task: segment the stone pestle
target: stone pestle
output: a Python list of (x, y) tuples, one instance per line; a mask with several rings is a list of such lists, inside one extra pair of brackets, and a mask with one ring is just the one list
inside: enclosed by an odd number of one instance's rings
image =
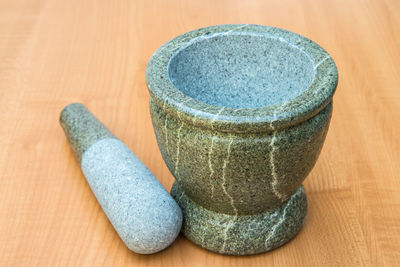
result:
[(102, 208), (113, 226), (122, 240), (130, 250), (142, 254), (149, 254), (158, 252), (169, 246), (178, 236), (182, 223), (182, 213), (176, 202), (154, 176), (135, 155), (80, 103), (73, 103), (64, 108), (60, 116), (60, 123), (75, 154), (85, 177)]

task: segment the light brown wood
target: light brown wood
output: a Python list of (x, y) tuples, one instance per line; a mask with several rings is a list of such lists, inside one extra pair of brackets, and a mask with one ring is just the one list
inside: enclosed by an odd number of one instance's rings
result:
[[(152, 266), (375, 266), (400, 265), (400, 1), (338, 0), (232, 1), (228, 0), (186, 1), (173, 0), (163, 1), (124, 1), (0, 0), (0, 266), (97, 266), (101, 265)], [(163, 252), (148, 256), (132, 253), (123, 244), (102, 211), (83, 176), (58, 123), (59, 113), (64, 106), (75, 101), (83, 102), (143, 161), (168, 190), (174, 181), (162, 159), (155, 140), (148, 110), (148, 96), (144, 75), (147, 60), (157, 48), (172, 37), (195, 28), (223, 23), (251, 23), (277, 26), (302, 34), (317, 42), (332, 55), (338, 66), (340, 79), (334, 102), (334, 114), (323, 151), (314, 169), (305, 182), (309, 200), (309, 211), (304, 228), (292, 242), (269, 253), (245, 257), (232, 257), (215, 254), (202, 249), (180, 236), (174, 244)]]

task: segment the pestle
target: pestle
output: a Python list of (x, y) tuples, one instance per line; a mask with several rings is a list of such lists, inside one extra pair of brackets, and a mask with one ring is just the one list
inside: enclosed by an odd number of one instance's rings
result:
[(60, 116), (60, 123), (77, 158), (86, 179), (106, 215), (122, 240), (130, 250), (142, 254), (149, 254), (158, 252), (169, 246), (176, 238), (181, 228), (182, 222), (182, 213), (178, 205), (166, 190), (153, 175), (135, 155), (80, 103), (73, 103), (64, 108)]

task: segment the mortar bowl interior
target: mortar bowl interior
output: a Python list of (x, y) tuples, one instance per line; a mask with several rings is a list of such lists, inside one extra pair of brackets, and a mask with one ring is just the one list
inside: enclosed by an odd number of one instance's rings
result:
[(250, 33), (238, 33), (234, 34), (221, 34), (197, 39), (180, 48), (171, 58), (168, 65), (168, 76), (173, 85), (184, 94), (199, 101), (216, 106), (235, 108), (256, 108), (280, 104), (289, 101), (304, 92), (310, 85), (315, 75), (314, 65), (308, 55), (297, 47), (283, 40), (266, 35)]

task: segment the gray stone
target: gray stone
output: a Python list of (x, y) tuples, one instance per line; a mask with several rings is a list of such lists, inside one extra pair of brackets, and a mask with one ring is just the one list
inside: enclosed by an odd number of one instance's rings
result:
[(304, 221), (307, 209), (307, 200), (303, 186), (300, 186), (294, 194), (280, 207), (263, 212), (251, 215), (240, 215), (233, 217), (227, 214), (212, 211), (201, 206), (193, 202), (190, 198), (186, 196), (179, 184), (175, 182), (171, 191), (171, 193), (182, 208), (185, 222), (182, 230), (189, 239), (205, 248), (218, 253), (233, 255), (245, 255), (261, 253), (267, 250), (281, 246), (298, 233)]
[(334, 62), (327, 52), (314, 42), (295, 33), (272, 27), (247, 25), (221, 25), (200, 29), (183, 34), (166, 43), (153, 54), (146, 68), (146, 80), (150, 94), (150, 110), (157, 142), (167, 166), (176, 179), (172, 193), (183, 210), (184, 218), (182, 231), (190, 240), (207, 249), (224, 254), (245, 255), (264, 252), (282, 245), (295, 236), (302, 226), (306, 212), (306, 196), (301, 184), (313, 167), (320, 153), (329, 125), (332, 112), (332, 97), (337, 85), (338, 73)]
[(128, 248), (137, 253), (146, 254), (158, 252), (169, 246), (176, 238), (181, 228), (182, 222), (182, 212), (174, 200), (148, 169), (142, 163), (122, 142), (117, 139), (81, 104), (71, 104), (65, 108), (61, 114), (60, 120), (73, 149), (80, 161), (82, 170), (94, 194), (116, 231)]

